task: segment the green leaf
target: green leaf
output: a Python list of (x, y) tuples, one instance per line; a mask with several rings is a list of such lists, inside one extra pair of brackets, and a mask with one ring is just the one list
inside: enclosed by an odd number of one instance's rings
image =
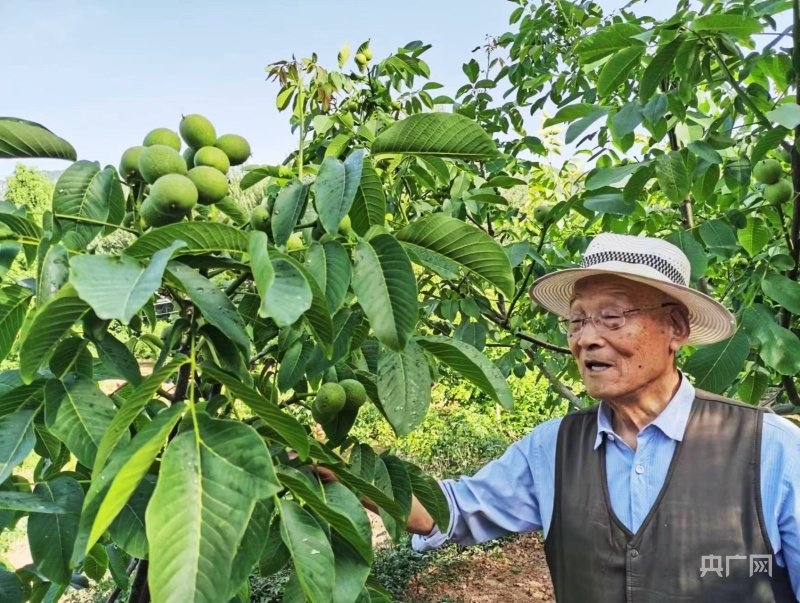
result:
[(352, 287), (379, 340), (385, 345), (397, 351), (402, 350), (412, 333), (417, 321), (417, 283), (411, 264), (401, 245), (389, 234), (379, 234), (368, 241), (362, 240), (358, 242), (355, 252)]
[[(272, 251), (273, 265), (276, 259), (289, 264), (297, 272), (302, 275), (311, 291), (311, 305), (305, 312), (305, 317), (317, 340), (322, 346), (326, 354), (330, 354), (334, 340), (333, 326), (331, 316), (331, 311), (328, 306), (325, 293), (320, 287), (315, 279), (304, 266), (288, 254), (282, 253), (276, 249)], [(278, 273), (276, 269), (276, 279)]]
[(692, 185), (692, 192), (696, 200), (704, 203), (710, 201), (715, 191), (720, 175), (720, 169), (718, 165), (712, 164)]
[(146, 260), (153, 256), (157, 251), (167, 248), (177, 240), (185, 241), (186, 246), (180, 249), (180, 255), (203, 254), (218, 252), (234, 254), (248, 251), (249, 240), (248, 235), (235, 227), (217, 222), (207, 221), (198, 221), (194, 222), (183, 222), (152, 229), (145, 233), (125, 250), (126, 255), (139, 260)]
[(97, 352), (104, 369), (110, 374), (115, 377), (120, 378), (134, 385), (138, 385), (142, 379), (138, 361), (129, 348), (119, 340), (109, 333), (105, 333), (102, 339), (94, 341)]
[(6, 603), (23, 603), (26, 599), (23, 593), (23, 586), (15, 572), (0, 568), (0, 599)]
[(83, 251), (86, 247), (103, 229), (111, 207), (124, 202), (124, 197), (119, 178), (114, 168), (109, 166), (101, 170), (98, 163), (82, 160), (74, 163), (60, 176), (55, 186), (52, 202), (54, 221), (58, 226), (64, 245), (69, 249)]
[(77, 296), (75, 290), (70, 286), (65, 286), (43, 306), (38, 311), (34, 316), (20, 344), (19, 356), (20, 360), (20, 375), (25, 383), (30, 383), (38, 370), (47, 361), (62, 337), (68, 333), (74, 323), (84, 315), (88, 309), (86, 303)]
[(679, 203), (684, 201), (689, 191), (690, 185), (689, 177), (686, 166), (680, 153), (672, 150), (671, 152), (657, 156), (655, 161), (656, 169), (656, 174), (661, 190), (670, 201), (674, 203)]
[(684, 230), (680, 230), (672, 233), (665, 239), (680, 248), (687, 256), (690, 262), (691, 268), (690, 280), (695, 283), (699, 278), (703, 277), (708, 267), (708, 257), (705, 250), (701, 244), (692, 236), (691, 232)]
[(201, 413), (197, 417), (197, 433), (191, 430), (179, 434), (168, 446), (162, 458), (157, 485), (146, 512), (146, 527), (149, 544), (149, 585), (154, 601), (192, 601), (196, 603), (217, 603), (228, 600), (239, 584), (230, 585), (232, 565), (257, 501), (276, 494), (280, 488), (275, 477), (271, 457), (262, 439), (252, 427), (236, 421), (212, 419)]
[(628, 77), (630, 73), (639, 63), (645, 48), (644, 46), (634, 45), (616, 52), (604, 66), (600, 73), (597, 86), (597, 90), (600, 96), (605, 97), (614, 92)]
[(689, 25), (692, 30), (699, 33), (706, 33), (708, 32), (728, 34), (742, 40), (748, 40), (752, 34), (762, 31), (762, 25), (756, 18), (750, 17), (746, 17), (740, 14), (726, 13), (716, 13), (699, 16), (692, 20)]
[(0, 483), (4, 482), (11, 474), (14, 469), (24, 460), (33, 449), (36, 442), (33, 421), (39, 409), (21, 409), (14, 413), (0, 417)]
[(111, 424), (117, 409), (113, 402), (104, 394), (93, 380), (84, 376), (74, 375), (62, 381), (50, 380), (45, 387), (45, 422), (50, 432), (61, 440), (78, 459), (81, 464), (88, 467), (93, 466), (98, 446), (105, 432)]
[(612, 117), (611, 122), (611, 128), (613, 133), (616, 138), (621, 138), (634, 132), (637, 127), (642, 123), (643, 117), (642, 108), (636, 101), (625, 103)]
[(207, 322), (221, 330), (246, 354), (249, 352), (250, 344), (249, 338), (242, 320), (235, 307), (225, 293), (218, 289), (216, 285), (195, 270), (179, 262), (173, 261), (167, 265), (167, 271), (176, 281), (192, 302), (200, 311)]
[(659, 86), (667, 77), (671, 72), (678, 49), (684, 40), (684, 35), (679, 35), (669, 43), (659, 48), (644, 71), (640, 82), (639, 91), (639, 98), (642, 103), (647, 102), (657, 90)]
[(696, 387), (715, 393), (723, 393), (736, 378), (743, 368), (750, 350), (750, 341), (743, 331), (738, 330), (734, 336), (726, 340), (700, 348), (689, 357), (684, 365), (684, 370), (694, 377)]
[(51, 480), (40, 482), (33, 491), (35, 495), (51, 503), (60, 505), (63, 509), (63, 513), (31, 513), (28, 522), (28, 540), (32, 558), (38, 570), (45, 576), (57, 584), (66, 585), (70, 584), (72, 577), (70, 562), (73, 545), (77, 534), (79, 518), (83, 497), (83, 488), (74, 478), (64, 475), (59, 475)]
[(281, 190), (277, 196), (271, 214), (271, 227), (274, 243), (278, 245), (285, 245), (306, 208), (308, 191), (308, 187), (298, 180), (294, 180)]
[(75, 161), (77, 157), (76, 151), (70, 143), (56, 135), (48, 129), (38, 123), (11, 117), (1, 117), (0, 122), (0, 158), (45, 158), (62, 159)]
[(743, 313), (742, 320), (742, 325), (748, 335), (760, 343), (759, 354), (761, 358), (767, 365), (783, 375), (796, 375), (800, 370), (800, 339), (792, 332), (782, 327), (776, 323), (770, 311), (764, 306), (760, 304), (754, 304)]
[(414, 495), (433, 518), (435, 523), (444, 534), (447, 531), (450, 523), (450, 513), (447, 500), (437, 480), (423, 472), (420, 468), (406, 460), (405, 465), (410, 479), (413, 492)]
[(275, 278), (275, 273), (269, 257), (268, 246), (268, 239), (266, 233), (259, 231), (251, 231), (248, 250), (249, 252), (251, 269), (258, 293), (261, 299), (258, 315), (263, 318), (268, 316), (269, 309), (267, 305), (267, 294)]
[(636, 202), (632, 200), (626, 200), (624, 192), (618, 189), (611, 187), (604, 187), (594, 191), (588, 192), (583, 199), (583, 206), (587, 209), (591, 211), (599, 212), (616, 215), (629, 215), (633, 213), (636, 208)]
[(642, 163), (630, 163), (630, 164), (611, 166), (613, 167), (602, 167), (593, 169), (586, 178), (585, 185), (586, 189), (593, 190), (611, 185), (631, 175), (646, 165)]
[(698, 229), (701, 238), (708, 248), (712, 251), (722, 251), (736, 248), (737, 242), (735, 231), (731, 225), (720, 219), (714, 219), (703, 222)]
[(697, 140), (688, 144), (689, 150), (702, 159), (713, 164), (722, 164), (722, 158), (712, 145), (706, 141), (702, 140)]
[(468, 160), (481, 160), (496, 156), (498, 152), (493, 140), (477, 123), (460, 114), (435, 112), (414, 114), (391, 125), (376, 138), (371, 147), (372, 155), (391, 154), (431, 155), (452, 157)]
[[(380, 508), (380, 514), (385, 527), (392, 539), (397, 543), (405, 531), (405, 526), (407, 522), (407, 514), (404, 506), (398, 501), (397, 503), (402, 513), (400, 517), (395, 516)], [(377, 457), (375, 460), (375, 486), (387, 496), (395, 500), (395, 494), (393, 490), (391, 478), (383, 457)]]
[(754, 146), (750, 161), (753, 166), (764, 157), (766, 156), (767, 152), (777, 147), (781, 142), (785, 140), (789, 132), (788, 128), (778, 127), (767, 129), (759, 138)]
[(322, 163), (315, 184), (315, 204), (319, 219), (326, 232), (335, 235), (338, 231), (339, 223), (349, 212), (361, 182), (364, 159), (363, 154), (363, 149), (357, 149), (350, 154), (344, 163), (332, 157), (326, 157)]
[(109, 457), (133, 423), (135, 419), (153, 397), (161, 385), (167, 380), (182, 366), (187, 363), (187, 359), (172, 362), (150, 374), (128, 393), (121, 397), (121, 405), (107, 428), (102, 435), (97, 451), (93, 468), (93, 478), (97, 478)]
[(457, 263), (463, 269), (485, 280), (508, 297), (513, 297), (515, 286), (512, 269), (507, 255), (502, 247), (491, 237), (479, 229), (461, 220), (437, 213), (412, 222), (397, 233), (396, 237), (406, 245), (413, 245), (415, 250), (419, 248)]
[(596, 106), (588, 115), (572, 123), (568, 128), (565, 134), (565, 143), (570, 144), (573, 142), (595, 122), (600, 118), (605, 116), (609, 110), (607, 107)]
[(247, 211), (230, 196), (227, 196), (214, 204), (217, 210), (230, 218), (236, 225), (243, 225), (249, 223), (249, 216)]
[(30, 289), (16, 285), (8, 285), (0, 289), (0, 360), (5, 359), (13, 345), (26, 316), (31, 297)]
[(513, 397), (510, 389), (500, 370), (482, 354), (471, 346), (462, 342), (442, 336), (425, 336), (416, 338), (417, 343), (421, 345), (425, 350), (431, 353), (457, 373), (466, 378), (503, 406), (507, 410), (511, 410), (513, 406)]
[(5, 491), (0, 493), (0, 509), (19, 511), (31, 513), (38, 513), (57, 514), (64, 513), (65, 509), (61, 502), (54, 502), (44, 498), (37, 494), (26, 492)]
[(3, 391), (0, 395), (0, 417), (17, 412), (25, 408), (33, 408), (39, 404), (43, 399), (43, 391), (44, 381), (38, 381), (33, 383), (19, 386)]
[(290, 447), (294, 449), (303, 461), (308, 457), (310, 445), (306, 432), (302, 426), (295, 418), (279, 409), (277, 405), (262, 396), (256, 391), (242, 383), (239, 378), (224, 371), (210, 364), (203, 364), (201, 368), (204, 375), (225, 386), (232, 396), (239, 399), (250, 407), (270, 428), (278, 433)]
[(746, 376), (739, 385), (737, 389), (737, 395), (738, 399), (748, 404), (757, 405), (766, 391), (769, 384), (769, 375), (764, 369), (759, 370), (755, 370)]
[(382, 226), (385, 220), (386, 208), (386, 198), (381, 181), (369, 157), (364, 157), (360, 181), (349, 214), (351, 218), (351, 226), (356, 233), (362, 236), (373, 226)]
[(286, 392), (299, 382), (305, 373), (306, 367), (314, 349), (314, 345), (309, 339), (298, 339), (289, 348), (281, 360), (278, 371), (277, 378), (277, 383), (278, 389), (282, 392)]
[(185, 246), (184, 241), (174, 241), (171, 246), (154, 253), (147, 267), (142, 267), (139, 262), (124, 254), (118, 258), (105, 255), (75, 255), (70, 262), (70, 281), (80, 297), (90, 305), (99, 318), (106, 320), (116, 319), (127, 324), (161, 286), (163, 273), (170, 258), (177, 249)]
[(36, 300), (36, 304), (40, 307), (52, 297), (67, 283), (69, 276), (69, 257), (67, 249), (62, 244), (58, 243), (49, 247), (46, 252), (42, 261), (39, 276), (37, 280)]
[(553, 117), (544, 120), (543, 127), (549, 127), (561, 123), (570, 122), (577, 119), (590, 118), (596, 119), (607, 114), (611, 109), (594, 104), (584, 103), (579, 103), (565, 106), (558, 110)]
[(800, 123), (800, 106), (794, 102), (780, 104), (776, 109), (766, 112), (766, 117), (779, 125), (790, 130), (796, 128)]
[(324, 291), (329, 311), (334, 312), (339, 309), (344, 301), (352, 276), (352, 267), (348, 253), (338, 241), (332, 240), (327, 240), (322, 243), (315, 241), (310, 245), (306, 255), (305, 266), (316, 281), (320, 288)]
[(613, 24), (582, 38), (574, 48), (580, 60), (585, 63), (589, 63), (620, 50), (636, 45), (644, 46), (644, 43), (633, 37), (645, 31), (637, 24), (629, 22), (622, 22)]
[(788, 310), (795, 315), (800, 315), (800, 283), (790, 279), (776, 272), (769, 272), (761, 282), (761, 288), (765, 295), (780, 306)]
[(118, 451), (111, 459), (109, 463), (92, 483), (86, 497), (81, 515), (80, 534), (73, 555), (73, 561), (78, 562), (97, 542), (122, 510), (141, 481), (150, 469), (166, 442), (172, 430), (187, 409), (183, 403), (177, 403), (158, 414), (139, 431), (130, 442)]
[[(249, 585), (248, 578), (262, 554), (270, 531), (270, 521), (274, 513), (275, 503), (271, 498), (258, 500), (255, 506), (249, 523), (238, 549), (232, 565), (232, 573), (230, 579), (231, 588), (242, 584)], [(242, 599), (242, 603), (250, 603), (250, 595)]]
[(328, 523), (351, 544), (363, 559), (369, 563), (372, 563), (371, 532), (365, 539), (365, 534), (361, 533), (352, 519), (347, 515), (334, 508), (313, 489), (305, 475), (290, 466), (280, 466), (277, 472), (278, 477), (283, 485), (291, 491), (295, 500), (302, 501), (321, 518)]
[(155, 488), (157, 477), (152, 474), (146, 474), (109, 528), (109, 533), (114, 543), (129, 555), (143, 559), (148, 558), (148, 544), (145, 529), (145, 519), (146, 509)]
[(94, 546), (83, 563), (83, 573), (89, 578), (98, 582), (103, 579), (108, 568), (108, 555), (102, 545), (99, 544)]
[(770, 239), (772, 234), (770, 229), (764, 220), (758, 217), (748, 216), (746, 222), (745, 228), (739, 229), (737, 232), (738, 241), (747, 252), (750, 257), (753, 257), (762, 251)]
[(281, 257), (276, 257), (271, 260), (274, 277), (265, 297), (262, 301), (262, 307), (268, 312), (262, 317), (271, 317), (279, 327), (284, 327), (294, 324), (312, 305), (312, 291), (308, 281), (301, 270), (286, 259)]
[(282, 538), (291, 555), (301, 588), (310, 603), (328, 603), (333, 600), (333, 589), (335, 576), (333, 551), (325, 533), (310, 514), (294, 502), (280, 499), (278, 503), (278, 507), (281, 517), (280, 529)]
[(399, 437), (404, 437), (423, 422), (430, 403), (432, 382), (429, 368), (422, 349), (411, 340), (400, 353), (385, 348), (381, 350), (378, 361), (377, 384), (381, 406), (387, 419)]

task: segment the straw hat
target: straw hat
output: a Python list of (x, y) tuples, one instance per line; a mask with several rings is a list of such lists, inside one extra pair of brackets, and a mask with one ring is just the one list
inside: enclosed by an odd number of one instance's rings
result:
[(569, 317), (570, 301), (576, 281), (588, 276), (600, 274), (613, 274), (659, 289), (686, 306), (689, 312), (690, 334), (687, 343), (694, 345), (711, 344), (731, 337), (735, 331), (735, 318), (722, 304), (708, 296), (688, 286), (691, 268), (687, 256), (676, 246), (668, 242), (655, 238), (606, 233), (596, 235), (587, 248), (579, 268), (560, 270), (546, 275), (536, 280), (529, 289), (529, 294), (534, 301), (548, 310), (562, 317)]

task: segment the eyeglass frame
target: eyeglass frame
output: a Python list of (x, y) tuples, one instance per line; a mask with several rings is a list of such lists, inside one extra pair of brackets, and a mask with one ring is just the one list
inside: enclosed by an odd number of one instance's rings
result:
[[(598, 332), (611, 332), (620, 330), (625, 326), (627, 318), (626, 315), (630, 313), (649, 311), (672, 306), (680, 306), (675, 302), (665, 302), (657, 305), (620, 310), (620, 315), (622, 322), (618, 327), (610, 328), (602, 323), (603, 317), (601, 316), (590, 315), (580, 319), (566, 318), (559, 319), (560, 330), (569, 338), (573, 338), (579, 335), (590, 320)], [(570, 328), (573, 324), (580, 321), (580, 328), (576, 331), (572, 332)]]

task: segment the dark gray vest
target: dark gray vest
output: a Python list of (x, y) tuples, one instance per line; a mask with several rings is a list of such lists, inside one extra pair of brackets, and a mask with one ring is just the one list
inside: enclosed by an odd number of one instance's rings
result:
[(569, 415), (561, 422), (557, 443), (554, 509), (545, 549), (558, 603), (733, 603), (795, 602), (787, 571), (776, 564), (765, 527), (760, 494), (760, 458), (763, 411), (698, 389), (682, 443), (678, 441), (664, 484), (651, 509), (638, 531), (633, 535), (612, 512), (608, 494), (604, 444), (594, 451), (597, 430), (597, 406)]

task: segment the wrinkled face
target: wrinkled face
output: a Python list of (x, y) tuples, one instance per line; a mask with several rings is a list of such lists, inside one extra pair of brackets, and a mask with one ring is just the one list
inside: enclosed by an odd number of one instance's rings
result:
[[(682, 309), (675, 305), (664, 309), (627, 313), (624, 324), (618, 331), (599, 330), (591, 321), (587, 321), (581, 332), (568, 338), (570, 349), (575, 358), (588, 393), (594, 398), (608, 400), (633, 398), (653, 387), (674, 373), (674, 355), (688, 336), (688, 324)], [(571, 319), (598, 315), (611, 309), (624, 310), (655, 306), (673, 300), (657, 289), (616, 276), (597, 275), (582, 279), (576, 283), (571, 308)]]

